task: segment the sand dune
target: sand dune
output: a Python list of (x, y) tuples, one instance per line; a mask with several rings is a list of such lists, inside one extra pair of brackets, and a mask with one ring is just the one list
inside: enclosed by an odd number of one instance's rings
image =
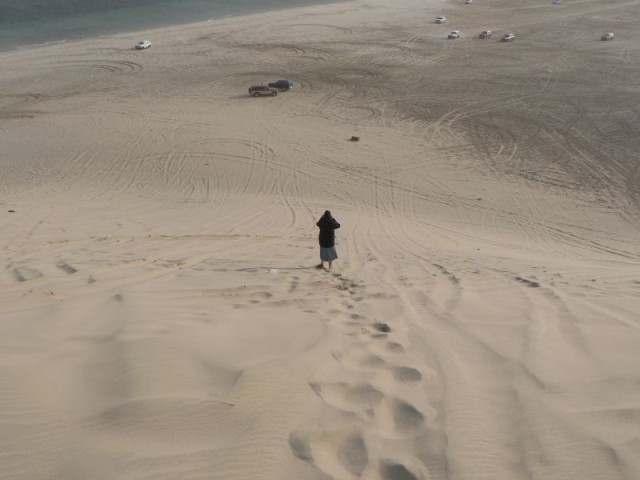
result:
[[(552, 2), (371, 0), (342, 3), (116, 36), (2, 54), (0, 109), (0, 244), (4, 268), (0, 269), (0, 477), (4, 479), (327, 479), (405, 480), (640, 479), (640, 318), (640, 197), (637, 75), (640, 63), (637, 2), (595, 0)], [(339, 258), (333, 271), (318, 270), (316, 219), (329, 208), (343, 226), (337, 233)], [(249, 84), (291, 77), (295, 88), (276, 97), (250, 98)], [(143, 37), (154, 42), (148, 51), (131, 49)], [(485, 27), (495, 31), (492, 40), (476, 38)], [(514, 43), (500, 43), (500, 34), (515, 32)], [(599, 41), (605, 30), (617, 33), (614, 42)], [(453, 28), (462, 31), (460, 40), (445, 40)], [(449, 17), (446, 25), (432, 23), (437, 14)]]

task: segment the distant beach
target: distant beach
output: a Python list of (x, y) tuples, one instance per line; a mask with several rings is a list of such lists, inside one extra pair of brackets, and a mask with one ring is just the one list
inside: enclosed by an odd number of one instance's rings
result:
[(93, 37), (224, 18), (306, 6), (337, 3), (333, 0), (148, 0), (143, 0), (125, 3), (116, 0), (77, 2), (73, 0), (47, 0), (43, 2), (33, 2), (33, 0), (24, 0), (13, 4), (0, 5), (0, 51), (51, 44)]

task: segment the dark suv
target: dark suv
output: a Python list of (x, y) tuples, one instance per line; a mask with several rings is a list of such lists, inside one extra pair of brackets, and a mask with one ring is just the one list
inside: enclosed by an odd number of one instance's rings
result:
[(255, 85), (248, 88), (249, 94), (256, 97), (262, 95), (269, 95), (276, 96), (278, 93), (278, 89), (265, 85)]
[(268, 84), (269, 87), (275, 88), (279, 90), (280, 91), (286, 91), (293, 88), (293, 82), (289, 80), (277, 80), (277, 81), (269, 83)]

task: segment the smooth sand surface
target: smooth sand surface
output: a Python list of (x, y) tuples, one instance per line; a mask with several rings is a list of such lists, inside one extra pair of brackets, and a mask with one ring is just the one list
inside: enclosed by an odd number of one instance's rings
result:
[[(176, 479), (265, 480), (611, 480), (640, 478), (640, 43), (638, 1), (566, 0), (559, 7), (546, 0), (476, 0), (471, 6), (459, 1), (365, 0), (108, 37), (1, 54), (0, 61), (0, 478), (27, 480)], [(318, 270), (317, 219), (328, 208), (343, 226), (337, 232), (339, 258), (332, 271)], [(280, 78), (292, 78), (295, 88), (276, 97), (250, 98), (247, 86)], [(131, 48), (145, 37), (154, 43), (148, 51)], [(512, 31), (517, 41), (501, 44), (500, 35)], [(494, 30), (490, 40), (477, 39), (480, 29)], [(616, 32), (614, 42), (599, 41), (605, 31)], [(453, 28), (462, 31), (460, 40), (445, 40)], [(449, 17), (445, 26), (432, 22), (439, 13)]]

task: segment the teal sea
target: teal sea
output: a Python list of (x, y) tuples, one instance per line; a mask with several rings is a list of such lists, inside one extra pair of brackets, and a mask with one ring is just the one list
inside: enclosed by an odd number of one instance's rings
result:
[(320, 4), (332, 3), (338, 0), (0, 0), (0, 50), (8, 50), (80, 39), (90, 37), (222, 18)]

